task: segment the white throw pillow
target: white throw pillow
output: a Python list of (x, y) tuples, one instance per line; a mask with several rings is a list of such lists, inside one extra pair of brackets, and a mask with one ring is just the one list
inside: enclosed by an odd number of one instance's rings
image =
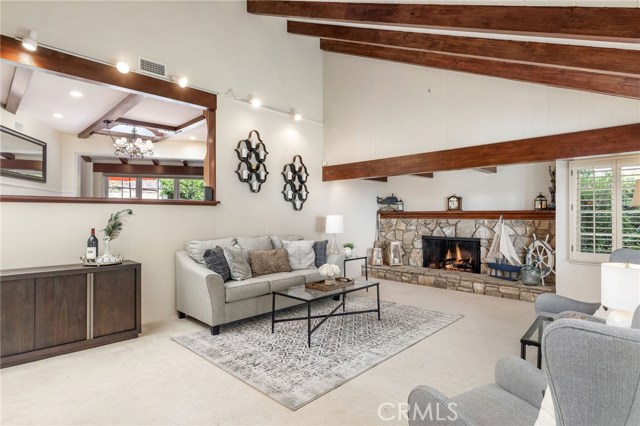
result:
[(222, 248), (236, 244), (236, 239), (232, 237), (230, 238), (225, 238), (213, 240), (197, 240), (187, 241), (185, 249), (187, 253), (193, 260), (202, 265), (206, 267), (206, 263), (203, 257), (204, 253), (207, 249), (213, 249), (218, 246)]
[(556, 426), (556, 421), (553, 400), (549, 386), (547, 386), (538, 417), (534, 425), (535, 426)]
[(282, 240), (282, 243), (288, 254), (289, 263), (292, 270), (297, 270), (315, 268), (315, 253), (313, 249), (314, 241), (300, 240), (302, 241), (294, 241)]
[(248, 255), (246, 251), (237, 246), (223, 246), (224, 255), (230, 268), (230, 274), (232, 279), (238, 281), (248, 279), (252, 277), (252, 272), (246, 257)]

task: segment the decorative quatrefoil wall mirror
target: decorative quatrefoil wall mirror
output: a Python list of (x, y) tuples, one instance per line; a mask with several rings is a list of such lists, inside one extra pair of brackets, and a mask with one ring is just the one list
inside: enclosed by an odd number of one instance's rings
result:
[(285, 201), (291, 202), (294, 210), (299, 211), (301, 210), (305, 201), (307, 200), (309, 192), (306, 185), (307, 180), (309, 175), (306, 167), (300, 155), (296, 155), (291, 163), (284, 166), (282, 173), (285, 182), (282, 193), (284, 197)]
[(266, 182), (268, 173), (265, 162), (268, 152), (265, 145), (261, 139), (258, 130), (252, 130), (249, 134), (247, 138), (238, 142), (237, 147), (235, 151), (240, 161), (235, 173), (237, 174), (240, 181), (248, 184), (250, 191), (256, 193), (260, 191), (262, 184)]

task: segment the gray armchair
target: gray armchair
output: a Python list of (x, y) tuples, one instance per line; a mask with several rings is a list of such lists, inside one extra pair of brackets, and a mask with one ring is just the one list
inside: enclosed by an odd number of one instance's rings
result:
[[(604, 320), (593, 316), (596, 310), (602, 305), (597, 302), (595, 303), (583, 302), (559, 295), (546, 293), (538, 296), (535, 303), (535, 308), (536, 316), (544, 316), (551, 317), (555, 319), (570, 317), (576, 314), (581, 314), (591, 321), (596, 322), (604, 323)], [(635, 264), (640, 264), (640, 251), (626, 248), (613, 250), (609, 257), (609, 262), (627, 262)]]
[(413, 389), (409, 396), (409, 426), (471, 426), (475, 425), (496, 426), (530, 426), (535, 423), (547, 384), (552, 394), (558, 426), (578, 426), (593, 425), (630, 426), (640, 424), (640, 306), (635, 311), (631, 329), (614, 327), (592, 322), (572, 319), (561, 319), (548, 326), (543, 335), (543, 371), (514, 356), (501, 357), (496, 366), (495, 383), (470, 390), (453, 398), (448, 398), (430, 386), (419, 386)]

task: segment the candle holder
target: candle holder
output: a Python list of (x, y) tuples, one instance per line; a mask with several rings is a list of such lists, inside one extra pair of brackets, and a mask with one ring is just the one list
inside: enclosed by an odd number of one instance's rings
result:
[(300, 155), (296, 155), (293, 159), (292, 163), (286, 164), (283, 168), (282, 174), (285, 183), (282, 192), (285, 201), (291, 202), (294, 210), (298, 211), (302, 210), (303, 206), (307, 199), (309, 192), (306, 185), (307, 180), (309, 175), (305, 164), (304, 164)]
[(247, 138), (238, 142), (237, 147), (235, 151), (239, 160), (238, 166), (235, 172), (242, 183), (247, 183), (251, 192), (256, 193), (260, 191), (262, 184), (266, 182), (269, 173), (266, 166), (265, 162), (268, 152), (265, 145), (261, 139), (258, 130), (252, 130), (249, 134)]

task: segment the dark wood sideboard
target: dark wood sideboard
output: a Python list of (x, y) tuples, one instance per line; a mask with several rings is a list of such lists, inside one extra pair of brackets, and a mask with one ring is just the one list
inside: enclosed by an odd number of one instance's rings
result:
[(0, 272), (0, 364), (2, 368), (137, 337), (141, 330), (141, 263), (126, 261), (119, 265), (95, 267), (85, 267), (79, 264), (6, 270)]

